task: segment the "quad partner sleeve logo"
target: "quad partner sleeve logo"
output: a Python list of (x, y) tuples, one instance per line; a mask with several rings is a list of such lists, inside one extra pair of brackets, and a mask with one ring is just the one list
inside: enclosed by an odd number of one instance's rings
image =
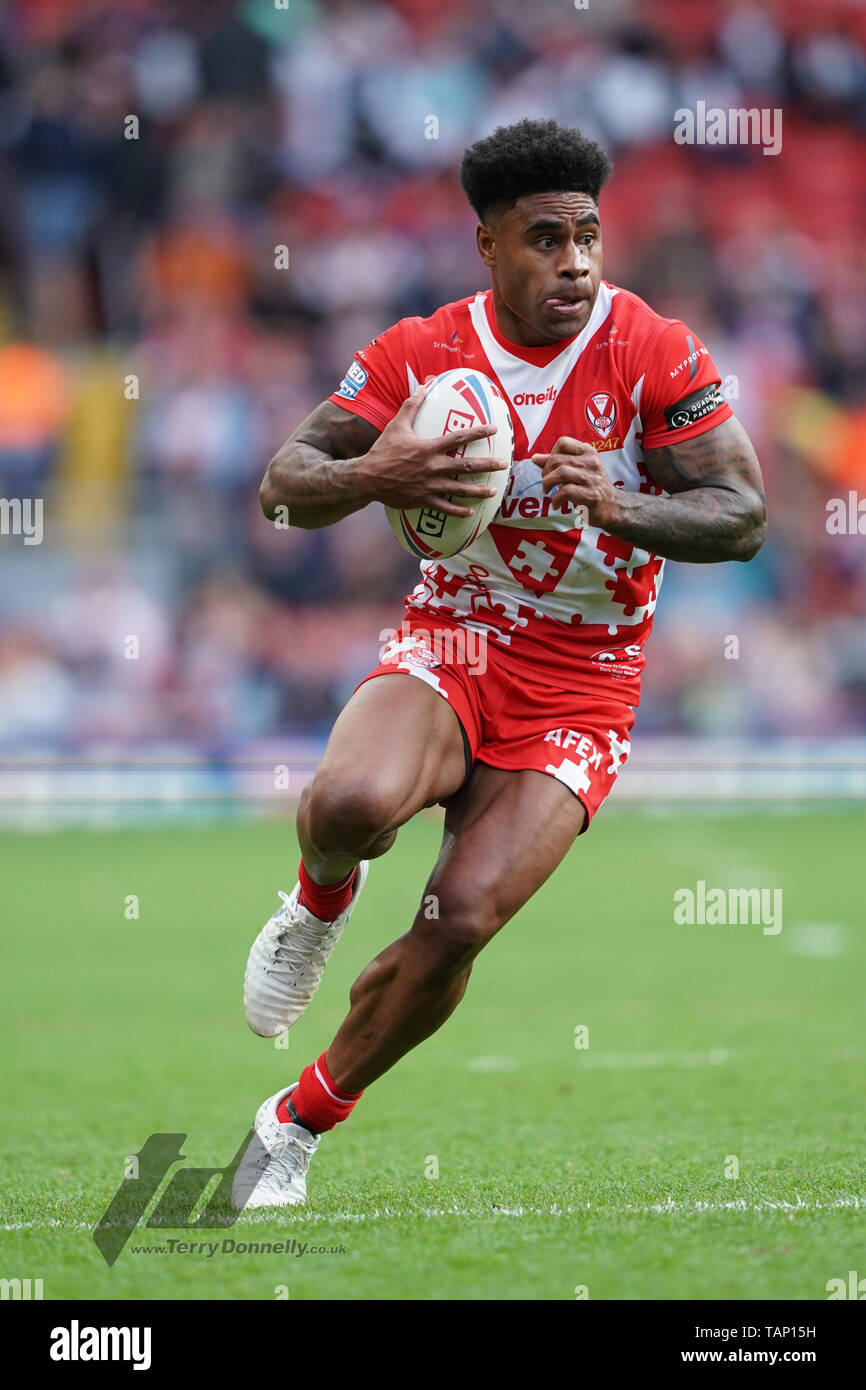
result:
[(696, 423), (726, 404), (725, 399), (720, 390), (721, 382), (717, 381), (694, 391), (664, 410), (664, 416), (669, 430), (676, 430)]

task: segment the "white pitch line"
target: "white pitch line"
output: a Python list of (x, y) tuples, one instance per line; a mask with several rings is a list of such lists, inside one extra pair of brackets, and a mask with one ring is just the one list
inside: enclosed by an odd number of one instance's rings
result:
[(667, 1202), (643, 1205), (637, 1204), (621, 1204), (614, 1206), (596, 1206), (592, 1204), (542, 1207), (507, 1207), (485, 1208), (468, 1207), (426, 1208), (405, 1211), (393, 1208), (385, 1208), (367, 1213), (343, 1212), (306, 1218), (322, 1222), (358, 1222), (416, 1217), (427, 1219), (445, 1217), (476, 1218), (506, 1217), (510, 1218), (555, 1217), (578, 1215), (616, 1215), (621, 1213), (644, 1215), (696, 1212), (740, 1211), (745, 1212), (776, 1211), (813, 1211), (848, 1208), (855, 1209), (866, 1208), (866, 1194), (835, 1199), (828, 1202), (814, 1201), (780, 1202), (766, 1201), (748, 1202), (744, 1199), (722, 1203), (706, 1202), (677, 1202), (670, 1198)]
[(481, 1056), (472, 1058), (465, 1063), (466, 1069), (481, 1074), (509, 1072), (516, 1070), (520, 1064), (518, 1059), (504, 1056)]
[[(680, 1067), (722, 1066), (732, 1059), (732, 1054), (727, 1048), (717, 1047), (707, 1051), (677, 1052), (653, 1051), (622, 1052), (579, 1049), (579, 1065), (584, 1069), (625, 1069), (630, 1070), (658, 1068), (667, 1066)], [(503, 1073), (517, 1070), (521, 1065), (519, 1059), (502, 1056), (480, 1056), (470, 1059), (465, 1063), (466, 1069), (476, 1073)]]
[(729, 1049), (718, 1047), (706, 1052), (671, 1052), (657, 1051), (635, 1052), (595, 1052), (589, 1049), (579, 1051), (581, 1069), (648, 1069), (667, 1066), (679, 1066), (692, 1067), (725, 1065), (732, 1058)]
[[(456, 1206), (441, 1208), (417, 1208), (408, 1210), (386, 1207), (368, 1212), (340, 1212), (334, 1213), (292, 1212), (290, 1216), (319, 1224), (420, 1218), (427, 1219), (456, 1217), (482, 1219), (502, 1217), (521, 1218), (627, 1214), (632, 1215), (732, 1212), (801, 1212), (846, 1209), (866, 1209), (866, 1194), (854, 1194), (826, 1201), (798, 1199), (794, 1202), (738, 1199), (725, 1202), (696, 1201), (692, 1202), (668, 1201), (643, 1205), (628, 1203), (613, 1206), (592, 1204), (540, 1207), (488, 1207)], [(59, 1219), (39, 1222), (4, 1223), (0, 1228), (6, 1232), (57, 1229), (93, 1231), (93, 1224), (85, 1222), (65, 1222)], [(270, 1212), (239, 1214), (238, 1220), (253, 1220), (261, 1224), (279, 1219)], [(145, 1226), (136, 1227), (137, 1240), (159, 1241), (158, 1229)], [(233, 1228), (216, 1226), (213, 1230)]]

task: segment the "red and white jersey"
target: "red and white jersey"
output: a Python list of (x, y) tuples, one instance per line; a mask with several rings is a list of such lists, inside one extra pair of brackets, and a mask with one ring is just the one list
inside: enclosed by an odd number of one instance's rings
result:
[(460, 365), (483, 372), (497, 382), (510, 405), (515, 435), (515, 461), (501, 507), (487, 531), (456, 557), (421, 561), (421, 582), (405, 600), (408, 607), (485, 632), (504, 668), (553, 686), (638, 703), (644, 653), (662, 580), (664, 559), (590, 526), (574, 526), (575, 514), (554, 509), (541, 490), (541, 469), (529, 459), (532, 452), (549, 452), (560, 435), (592, 443), (602, 458), (615, 487), (661, 495), (644, 463), (644, 451), (690, 439), (728, 419), (732, 413), (720, 390), (721, 378), (705, 345), (681, 322), (660, 317), (638, 296), (602, 281), (589, 322), (579, 335), (561, 344), (521, 347), (505, 339), (495, 325), (490, 290), (440, 308), (431, 317), (402, 319), (357, 353), (339, 389), (328, 399), (383, 429), (418, 384)]

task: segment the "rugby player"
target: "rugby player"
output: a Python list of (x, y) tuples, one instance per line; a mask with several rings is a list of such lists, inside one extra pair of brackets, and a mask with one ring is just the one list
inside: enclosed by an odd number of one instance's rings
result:
[(254, 1139), (234, 1178), (236, 1206), (280, 1206), (304, 1201), (308, 1163), (323, 1134), (348, 1118), (365, 1089), (441, 1026), (461, 1001), (477, 954), (543, 884), (599, 809), (627, 756), (665, 557), (690, 564), (752, 559), (766, 536), (766, 506), (755, 450), (725, 399), (711, 355), (691, 326), (661, 317), (636, 295), (603, 280), (599, 197), (613, 167), (604, 151), (580, 132), (549, 121), (523, 120), (473, 144), (463, 156), (460, 181), (479, 220), (475, 241), (490, 287), (421, 318), (404, 318), (357, 353), (340, 387), (302, 422), (268, 466), (260, 494), (268, 518), (287, 507), (290, 524), (308, 529), (331, 525), (372, 502), (464, 516), (489, 489), (472, 480), (490, 461), (465, 459), (455, 484), (455, 452), (493, 426), (420, 440), (411, 429), (428, 380), (451, 368), (477, 369), (497, 382), (508, 400), (515, 432), (514, 464), (501, 506), (489, 529), (457, 556), (423, 562), (399, 632), (339, 716), (298, 812), (299, 882), (253, 944), (243, 993), (247, 1020), (256, 1033), (273, 1037), (294, 1023), (307, 1007), (361, 892), (369, 864), (392, 848), (399, 828), (424, 807), (445, 804), (443, 845), (407, 931), (377, 955), (352, 986), (348, 1014), (325, 1052), (259, 1108)]

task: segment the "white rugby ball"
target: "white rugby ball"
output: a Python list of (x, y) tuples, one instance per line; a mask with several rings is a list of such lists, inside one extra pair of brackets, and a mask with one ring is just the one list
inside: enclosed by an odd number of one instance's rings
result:
[[(414, 433), (420, 438), (436, 438), (457, 430), (492, 424), (497, 426), (496, 434), (471, 442), (452, 457), (494, 458), (506, 461), (508, 468), (470, 474), (455, 472), (455, 478), (462, 477), (478, 485), (495, 487), (494, 496), (479, 499), (470, 517), (451, 516), (430, 508), (414, 507), (405, 509), (385, 508), (390, 527), (405, 549), (427, 560), (451, 556), (465, 549), (487, 529), (497, 512), (508, 484), (514, 449), (513, 427), (507, 403), (500, 389), (489, 377), (474, 369), (456, 368), (442, 373), (431, 382), (413, 423)], [(472, 505), (471, 499), (454, 497), (457, 505)]]

